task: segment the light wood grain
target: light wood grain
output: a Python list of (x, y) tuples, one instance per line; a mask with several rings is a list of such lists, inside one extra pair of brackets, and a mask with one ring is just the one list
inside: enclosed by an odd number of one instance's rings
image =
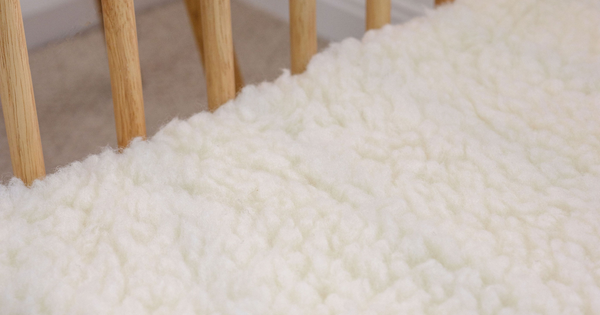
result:
[(304, 72), (311, 58), (317, 51), (316, 13), (316, 0), (289, 0), (290, 28), (291, 60), (291, 68), (292, 74), (298, 74)]
[(134, 7), (133, 0), (102, 0), (102, 9), (111, 80), (112, 94), (119, 149), (125, 148), (133, 138), (140, 137), (146, 138), (146, 130), (140, 66)]
[(19, 0), (0, 0), (0, 93), (14, 175), (22, 180), (27, 185), (31, 185), (34, 180), (45, 176), (45, 169), (36, 109), (27, 48)]
[(234, 59), (231, 22), (231, 8), (229, 0), (200, 0), (200, 17), (202, 28), (202, 39), (204, 50), (204, 59), (207, 84), (208, 104), (209, 110), (214, 111), (223, 104), (235, 97), (235, 80)]
[(435, 6), (437, 6), (447, 3), (451, 3), (455, 1), (453, 0), (435, 0)]
[[(202, 32), (202, 26), (200, 10), (200, 0), (185, 0), (185, 3), (189, 18), (196, 42), (200, 57), (203, 67), (205, 67), (204, 57), (204, 44)], [(237, 56), (234, 48), (234, 63), (235, 79), (236, 93), (240, 92), (244, 86), (244, 82), (242, 73), (239, 64)]]
[(366, 0), (366, 30), (378, 29), (385, 25), (390, 23), (391, 19), (391, 0)]

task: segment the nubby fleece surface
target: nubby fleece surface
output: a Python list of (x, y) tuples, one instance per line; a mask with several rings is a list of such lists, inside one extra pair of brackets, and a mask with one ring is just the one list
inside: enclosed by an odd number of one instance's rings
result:
[(172, 121), (148, 141), (136, 141), (121, 154), (109, 150), (63, 168), (28, 188), (15, 179), (0, 188), (0, 314), (600, 314), (600, 0), (459, 0), (405, 24), (368, 32), (362, 40), (348, 39), (313, 57), (306, 73), (292, 77), (287, 71), (274, 82), (251, 86), (214, 113), (200, 113), (188, 119)]

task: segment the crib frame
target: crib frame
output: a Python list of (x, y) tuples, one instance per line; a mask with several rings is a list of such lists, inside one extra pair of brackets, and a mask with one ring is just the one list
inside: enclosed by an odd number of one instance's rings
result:
[[(27, 49), (19, 0), (0, 0), (0, 93), (14, 175), (28, 185), (46, 175)], [(142, 87), (134, 6), (133, 0), (100, 0), (110, 72), (112, 94), (119, 149), (124, 149), (133, 138), (146, 136)], [(230, 0), (185, 0), (186, 6), (206, 77), (209, 110), (214, 111), (220, 106), (233, 98), (243, 86), (242, 75), (234, 52), (231, 25)], [(316, 0), (289, 0), (291, 57), (291, 74), (303, 73), (310, 59), (317, 51), (316, 12)], [(391, 0), (366, 0), (366, 30), (376, 29), (391, 22)], [(454, 0), (435, 0), (436, 6)]]

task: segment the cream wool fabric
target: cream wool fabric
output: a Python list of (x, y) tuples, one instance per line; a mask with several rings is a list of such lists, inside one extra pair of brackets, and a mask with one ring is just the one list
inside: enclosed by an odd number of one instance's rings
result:
[(213, 114), (200, 113), (185, 121), (173, 121), (147, 142), (138, 141), (121, 154), (109, 151), (63, 168), (27, 189), (17, 179), (0, 188), (0, 314), (600, 314), (600, 0), (461, 0), (406, 24), (368, 33), (362, 40), (348, 39), (314, 57), (306, 74), (291, 76), (286, 72), (276, 82), (246, 87), (238, 97)]

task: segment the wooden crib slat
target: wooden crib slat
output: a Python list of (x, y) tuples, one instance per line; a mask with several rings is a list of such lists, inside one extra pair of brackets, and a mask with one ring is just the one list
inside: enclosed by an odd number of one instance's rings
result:
[(146, 130), (140, 65), (139, 58), (134, 5), (133, 0), (102, 0), (102, 9), (111, 80), (112, 93), (117, 134), (119, 148), (125, 148), (133, 138), (140, 137), (146, 138)]
[(200, 0), (200, 16), (202, 27), (206, 81), (207, 79), (207, 84), (208, 104), (209, 110), (213, 111), (231, 99), (235, 98), (235, 80), (234, 59), (232, 35), (231, 20), (231, 8), (229, 0)]
[(290, 28), (291, 58), (291, 68), (292, 74), (298, 74), (304, 72), (311, 58), (317, 51), (316, 11), (316, 0), (289, 0)]
[(366, 0), (366, 30), (377, 29), (391, 22), (391, 0)]
[(34, 180), (45, 176), (45, 168), (31, 76), (26, 42), (19, 0), (0, 0), (0, 93), (14, 175), (24, 181), (25, 185), (30, 185)]
[[(190, 21), (192, 29), (194, 34), (202, 65), (205, 69), (204, 54), (204, 47), (202, 31), (202, 27), (200, 11), (200, 0), (185, 0), (186, 7)], [(244, 82), (243, 78), (236, 53), (234, 48), (234, 66), (235, 78), (236, 94), (244, 87)]]

